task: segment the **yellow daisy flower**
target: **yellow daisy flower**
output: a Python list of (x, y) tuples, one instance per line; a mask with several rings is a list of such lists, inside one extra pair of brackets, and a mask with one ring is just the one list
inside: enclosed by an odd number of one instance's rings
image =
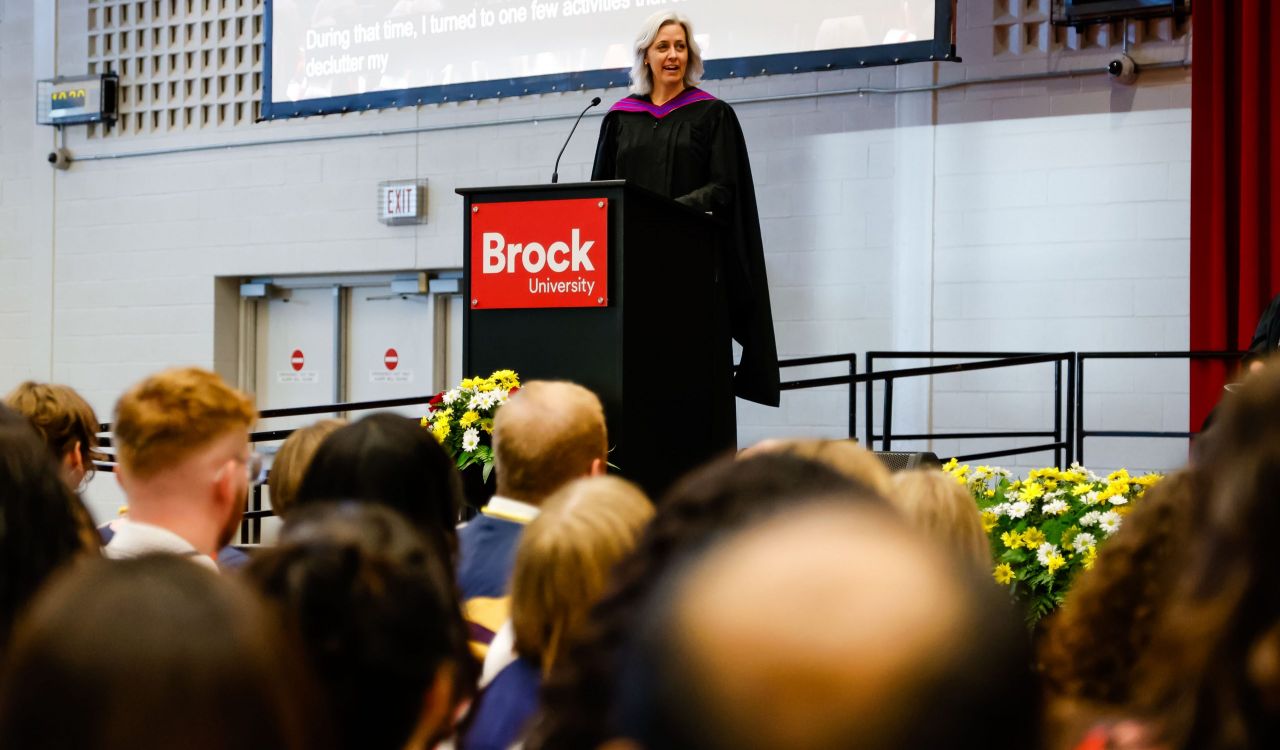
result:
[(988, 533), (998, 525), (999, 516), (991, 512), (983, 512), (981, 516), (982, 526), (984, 533)]
[(993, 573), (993, 577), (996, 582), (1002, 585), (1008, 585), (1014, 580), (1014, 574), (1012, 568), (1008, 563), (997, 565)]
[(1045, 534), (1035, 527), (1031, 527), (1021, 534), (1021, 543), (1029, 549), (1035, 549), (1047, 541)]

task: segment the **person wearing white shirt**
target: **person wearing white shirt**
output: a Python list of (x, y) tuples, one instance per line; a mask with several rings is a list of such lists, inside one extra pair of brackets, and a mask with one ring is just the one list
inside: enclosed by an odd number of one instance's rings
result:
[(119, 525), (104, 551), (108, 558), (123, 559), (161, 552), (190, 557), (200, 564), (214, 568), (218, 552), (230, 541), (241, 521), (250, 487), (262, 469), (260, 456), (250, 450), (249, 431), (258, 415), (250, 397), (228, 386), (217, 374), (197, 368), (176, 368), (153, 375), (130, 389), (117, 404), (112, 436), (119, 460), (116, 474), (128, 500), (128, 521)]

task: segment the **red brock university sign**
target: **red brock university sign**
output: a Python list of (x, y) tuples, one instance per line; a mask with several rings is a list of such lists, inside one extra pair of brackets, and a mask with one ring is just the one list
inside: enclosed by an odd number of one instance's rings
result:
[(567, 307), (599, 307), (607, 304), (607, 226), (608, 200), (601, 198), (472, 204), (470, 237), (471, 306), (478, 309)]

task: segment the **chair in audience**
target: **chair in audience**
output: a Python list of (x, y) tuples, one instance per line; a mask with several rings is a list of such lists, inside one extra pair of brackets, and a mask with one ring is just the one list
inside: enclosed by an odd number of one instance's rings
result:
[(0, 747), (93, 750), (304, 750), (328, 747), (326, 717), (310, 704), (311, 687), (292, 648), (264, 603), (238, 582), (218, 575), (179, 556), (155, 555), (121, 561), (91, 560), (67, 569), (38, 598), (16, 630), (0, 685)]
[(349, 750), (426, 750), (454, 732), (454, 717), (473, 693), (477, 669), (467, 647), (467, 630), (459, 608), (449, 552), (439, 535), (424, 536), (396, 511), (376, 503), (347, 502), (298, 506), (291, 511), (277, 546), (259, 552), (244, 573), (281, 611), (291, 638), (300, 644), (323, 695), (325, 714), (335, 719), (339, 749)]
[(633, 549), (636, 539), (653, 514), (651, 503), (639, 488), (620, 478), (601, 476), (576, 480), (557, 491), (542, 505), (542, 512), (524, 531), (518, 547), (511, 587), (511, 620), (501, 628), (487, 654), (478, 709), (461, 746), (462, 750), (503, 750), (517, 743), (537, 707), (542, 675), (550, 673), (563, 654), (564, 646), (580, 629), (588, 611), (606, 590), (616, 563)]

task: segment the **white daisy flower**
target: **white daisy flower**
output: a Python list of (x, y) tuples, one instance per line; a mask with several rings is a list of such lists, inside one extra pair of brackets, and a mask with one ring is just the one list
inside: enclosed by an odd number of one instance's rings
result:
[(1018, 501), (1013, 503), (1009, 504), (1007, 514), (1010, 518), (1017, 519), (1024, 517), (1027, 513), (1031, 511), (1032, 507), (1031, 503), (1023, 501)]
[(1114, 533), (1120, 528), (1121, 522), (1121, 517), (1114, 511), (1108, 511), (1099, 515), (1098, 521), (1099, 527), (1109, 535)]
[(1086, 532), (1081, 532), (1074, 537), (1072, 544), (1073, 549), (1077, 552), (1084, 552), (1090, 547), (1096, 546), (1097, 541), (1093, 534)]
[(462, 446), (464, 452), (472, 452), (479, 446), (479, 431), (475, 428), (469, 428), (463, 433)]
[(1058, 553), (1058, 547), (1051, 543), (1045, 542), (1038, 547), (1036, 552), (1039, 563), (1043, 566), (1048, 567), (1050, 557)]
[(1088, 505), (1093, 505), (1098, 503), (1098, 497), (1099, 493), (1095, 490), (1087, 493), (1081, 498), (1083, 502)]
[(1055, 499), (1043, 505), (1043, 512), (1052, 515), (1060, 515), (1066, 512), (1069, 508), (1067, 501), (1060, 499)]
[(1091, 511), (1080, 516), (1079, 522), (1081, 526), (1092, 526), (1098, 524), (1102, 514), (1097, 511)]
[(446, 391), (443, 396), (443, 402), (447, 405), (452, 405), (460, 396), (458, 389), (451, 389), (453, 390)]
[(1113, 505), (1119, 506), (1124, 505), (1128, 503), (1128, 499), (1123, 495), (1114, 495), (1109, 498), (1109, 502)]

